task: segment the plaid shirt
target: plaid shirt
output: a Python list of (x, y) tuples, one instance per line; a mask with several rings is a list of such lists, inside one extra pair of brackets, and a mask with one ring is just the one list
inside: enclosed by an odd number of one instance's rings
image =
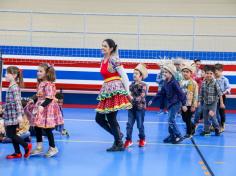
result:
[(208, 105), (213, 104), (213, 103), (218, 101), (220, 95), (221, 97), (222, 93), (221, 90), (215, 79), (213, 79), (209, 81), (205, 80), (202, 85), (199, 96), (199, 101), (202, 102), (202, 101), (206, 104)]
[(224, 77), (226, 76), (221, 76), (221, 77), (216, 79), (217, 82), (220, 87), (221, 90), (223, 94), (225, 91), (226, 93), (230, 94), (230, 90), (231, 90), (228, 78)]
[(23, 116), (23, 112), (24, 112), (21, 101), (21, 94), (19, 86), (16, 83), (8, 88), (8, 90), (6, 94), (6, 102), (4, 106), (4, 110), (3, 117), (5, 125), (6, 126), (13, 125), (17, 125), (19, 124), (18, 119), (19, 116)]
[(130, 86), (130, 89), (131, 95), (133, 98), (132, 102), (133, 108), (135, 108), (140, 109), (138, 110), (146, 109), (146, 101), (147, 87), (146, 83), (142, 82), (137, 83), (133, 82), (132, 83)]

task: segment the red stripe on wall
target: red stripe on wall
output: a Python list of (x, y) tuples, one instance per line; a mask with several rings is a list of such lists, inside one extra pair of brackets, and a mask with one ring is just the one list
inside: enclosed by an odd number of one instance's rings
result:
[[(41, 63), (43, 63), (47, 62), (54, 65), (54, 66), (69, 67), (83, 67), (96, 68), (100, 68), (100, 62), (94, 61), (75, 61), (57, 60), (45, 60), (27, 59), (20, 59), (8, 58), (4, 58), (4, 65), (13, 65), (32, 66), (37, 66)], [(130, 63), (124, 62), (123, 64), (125, 68), (132, 69), (136, 67), (138, 63), (136, 62), (128, 62)], [(160, 67), (156, 64), (152, 63), (145, 63), (149, 69), (157, 69)]]
[[(26, 59), (8, 58), (4, 58), (4, 64), (7, 65), (20, 65), (33, 66), (37, 66), (41, 63), (47, 62), (56, 66), (69, 67), (82, 67), (99, 68), (100, 66), (100, 62), (96, 61), (78, 61), (56, 60), (49, 60), (31, 59)], [(138, 63), (138, 62), (133, 61), (135, 62), (124, 62), (123, 64), (125, 68), (128, 68), (132, 69), (136, 67)], [(227, 71), (236, 71), (236, 65), (224, 65), (224, 70)], [(157, 64), (153, 63), (145, 63), (149, 69), (159, 69), (159, 67)], [(204, 66), (203, 64), (202, 67)]]
[[(97, 91), (101, 89), (101, 85), (84, 84), (70, 84), (56, 83), (56, 85), (57, 89), (70, 90), (92, 90)], [(37, 83), (27, 82), (25, 83), (24, 84), (24, 88), (35, 89), (37, 88)], [(150, 92), (157, 92), (158, 87), (150, 86), (149, 91)], [(3, 87), (8, 87), (9, 83), (4, 81), (3, 83)]]

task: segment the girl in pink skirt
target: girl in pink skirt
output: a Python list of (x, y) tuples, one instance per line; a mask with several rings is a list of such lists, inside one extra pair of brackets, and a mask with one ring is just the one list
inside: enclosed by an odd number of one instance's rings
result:
[(33, 123), (35, 127), (36, 137), (37, 141), (37, 145), (35, 149), (31, 152), (31, 155), (38, 155), (42, 153), (43, 151), (42, 138), (42, 134), (43, 130), (44, 130), (48, 138), (49, 144), (49, 149), (47, 153), (44, 155), (47, 157), (51, 157), (57, 154), (58, 153), (58, 149), (56, 148), (54, 140), (54, 136), (52, 132), (56, 125), (60, 125), (64, 123), (62, 115), (59, 106), (55, 100), (56, 90), (55, 84), (53, 83), (55, 80), (55, 71), (53, 67), (53, 66), (44, 63), (44, 64), (39, 65), (37, 74), (38, 80), (38, 85), (36, 97), (31, 102), (35, 104), (32, 113), (34, 114)]

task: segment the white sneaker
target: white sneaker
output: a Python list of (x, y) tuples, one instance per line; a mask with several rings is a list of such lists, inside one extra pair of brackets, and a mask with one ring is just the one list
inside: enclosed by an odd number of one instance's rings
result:
[(58, 150), (55, 146), (55, 148), (51, 147), (50, 147), (48, 151), (45, 155), (45, 157), (49, 157), (47, 158), (55, 156), (59, 151)]
[(35, 155), (39, 155), (43, 153), (43, 149), (42, 142), (38, 142), (40, 143), (37, 143), (37, 145), (35, 149), (31, 151), (31, 155), (34, 156)]

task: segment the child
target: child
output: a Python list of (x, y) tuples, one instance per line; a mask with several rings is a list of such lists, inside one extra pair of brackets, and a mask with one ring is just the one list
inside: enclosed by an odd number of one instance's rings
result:
[(181, 67), (182, 67), (183, 61), (181, 58), (177, 58), (173, 60), (173, 63), (176, 68), (176, 72), (174, 76), (175, 76), (175, 79), (179, 82), (183, 79)]
[[(220, 88), (223, 95), (222, 96), (223, 100), (223, 104), (225, 104), (226, 98), (226, 94), (230, 94), (230, 90), (231, 90), (230, 86), (229, 81), (226, 77), (222, 75), (223, 71), (223, 65), (221, 64), (215, 64), (215, 77), (218, 84)], [(217, 117), (221, 130), (221, 132), (224, 132), (225, 126), (225, 108), (221, 108), (220, 105), (220, 101), (218, 104), (218, 110)]]
[[(158, 91), (161, 91), (162, 87), (163, 87), (164, 81), (165, 80), (163, 72), (164, 72), (163, 65), (164, 65), (164, 61), (162, 60), (159, 65), (160, 69), (160, 73), (157, 74), (156, 81), (158, 84)], [(159, 114), (164, 114), (168, 113), (164, 110), (165, 108), (165, 100), (161, 101), (162, 103), (160, 105), (160, 110)]]
[(7, 156), (6, 158), (9, 159), (21, 158), (22, 156), (20, 149), (20, 144), (25, 150), (24, 158), (29, 158), (32, 147), (32, 144), (27, 144), (22, 138), (17, 135), (17, 129), (19, 126), (19, 122), (22, 121), (23, 111), (23, 109), (21, 101), (21, 95), (20, 88), (23, 84), (23, 78), (20, 69), (14, 66), (11, 66), (7, 68), (6, 75), (6, 81), (10, 82), (8, 90), (6, 94), (6, 103), (4, 109), (3, 115), (4, 123), (6, 127), (6, 133), (9, 138), (11, 138), (12, 142), (15, 152), (12, 154)]
[(198, 86), (196, 82), (191, 77), (194, 72), (194, 68), (189, 64), (185, 64), (185, 65), (182, 69), (183, 77), (183, 79), (180, 83), (180, 85), (186, 95), (187, 99), (187, 101), (182, 110), (182, 116), (183, 120), (186, 124), (187, 129), (186, 132), (185, 138), (191, 138), (194, 133), (194, 126), (191, 120), (197, 106), (198, 98)]
[(33, 122), (34, 121), (37, 143), (36, 149), (32, 151), (31, 155), (38, 155), (42, 153), (43, 152), (42, 137), (43, 130), (44, 130), (47, 136), (49, 143), (49, 149), (47, 153), (45, 155), (46, 157), (50, 157), (54, 156), (58, 153), (58, 149), (56, 148), (54, 140), (54, 136), (52, 132), (56, 125), (60, 125), (63, 124), (63, 120), (61, 112), (59, 106), (56, 102), (55, 100), (56, 90), (55, 84), (53, 83), (55, 80), (55, 72), (54, 67), (46, 63), (42, 63), (44, 64), (39, 65), (37, 74), (38, 78), (37, 99), (35, 99), (35, 106), (33, 112), (35, 115)]
[(124, 145), (125, 149), (133, 145), (132, 140), (132, 136), (133, 126), (136, 120), (137, 124), (137, 127), (139, 131), (139, 139), (140, 137), (139, 143), (139, 147), (144, 147), (146, 143), (145, 139), (144, 124), (144, 120), (146, 105), (146, 101), (147, 87), (146, 83), (142, 82), (142, 80), (146, 79), (148, 75), (147, 69), (146, 69), (145, 65), (141, 64), (140, 64), (134, 69), (134, 73), (133, 76), (134, 80), (130, 86), (131, 98), (131, 102), (133, 106), (132, 109), (128, 110), (128, 115), (127, 130), (127, 134), (126, 141)]
[(223, 108), (225, 107), (223, 102), (222, 93), (219, 86), (216, 81), (214, 77), (214, 74), (215, 70), (214, 66), (210, 65), (205, 67), (206, 75), (205, 79), (200, 90), (199, 95), (199, 106), (203, 101), (203, 110), (204, 126), (204, 130), (200, 135), (204, 136), (206, 135), (210, 135), (210, 130), (211, 122), (212, 120), (212, 124), (215, 130), (215, 135), (218, 136), (220, 135), (220, 129), (219, 124), (216, 117), (216, 113), (217, 105), (219, 97), (220, 97), (220, 107)]
[(195, 69), (196, 67), (195, 72), (193, 75), (194, 75), (194, 79), (195, 79), (197, 83), (199, 78), (201, 81), (202, 76), (201, 61), (200, 59), (195, 59), (194, 61)]
[[(55, 97), (58, 104), (60, 108), (60, 110), (62, 114), (63, 117), (63, 113), (62, 109), (64, 100), (64, 96), (62, 92), (61, 90), (61, 92), (56, 94)], [(57, 126), (56, 126), (55, 130), (59, 132), (60, 132), (61, 135), (67, 135), (65, 136), (69, 137), (69, 135), (68, 131), (64, 128), (64, 124), (62, 124)]]
[[(197, 127), (198, 126), (200, 118), (201, 119), (203, 119), (203, 114), (202, 107), (203, 109), (202, 105), (203, 107), (203, 102), (201, 102), (196, 109), (194, 116), (194, 120), (193, 125), (194, 123), (194, 127), (195, 131)], [(207, 66), (206, 65), (202, 71), (201, 70), (202, 76), (202, 77), (198, 79), (195, 79), (196, 83), (197, 81), (198, 87), (199, 93), (202, 86), (202, 84), (205, 79), (205, 67), (209, 67)]]
[(186, 97), (184, 93), (180, 87), (178, 82), (175, 78), (174, 76), (176, 73), (176, 69), (174, 65), (172, 64), (167, 64), (164, 66), (164, 70), (165, 80), (164, 85), (160, 92), (149, 102), (149, 106), (151, 105), (153, 101), (157, 100), (157, 98), (163, 97), (167, 99), (168, 116), (169, 116), (168, 120), (169, 126), (168, 130), (170, 135), (166, 138), (165, 138), (163, 142), (166, 143), (171, 143), (176, 144), (180, 143), (183, 139), (183, 138), (177, 126), (176, 121), (176, 116), (179, 111), (180, 111), (181, 105), (185, 105), (186, 103)]

